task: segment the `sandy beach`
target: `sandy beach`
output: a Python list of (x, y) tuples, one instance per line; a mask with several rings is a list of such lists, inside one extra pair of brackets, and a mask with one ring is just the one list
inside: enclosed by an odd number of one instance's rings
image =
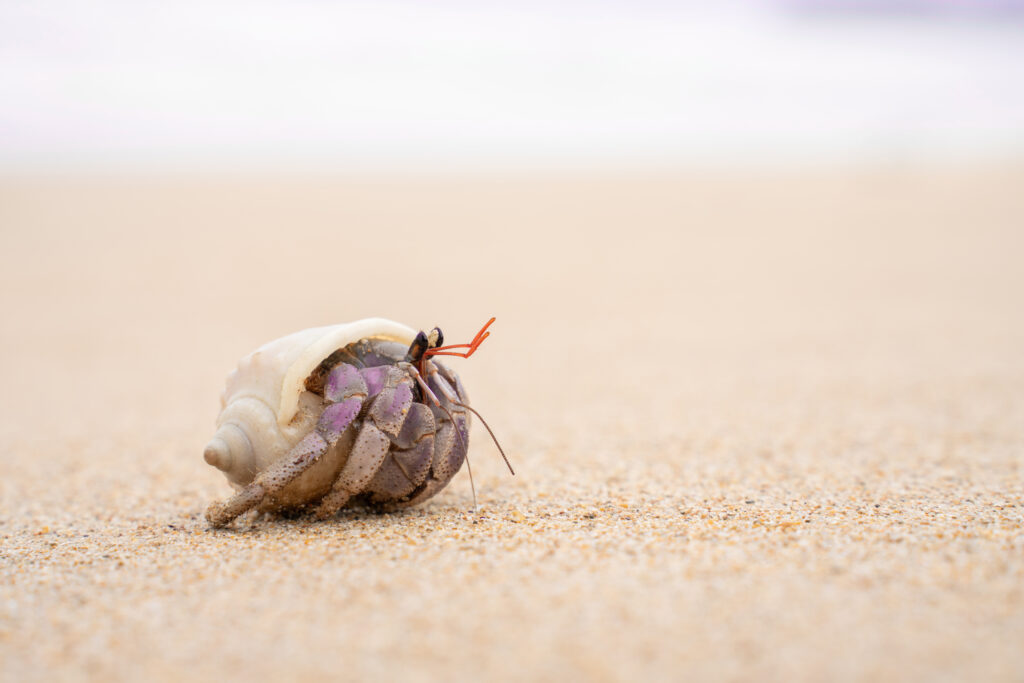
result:
[[(0, 189), (0, 680), (100, 680), (1023, 680), (1024, 661), (1024, 166), (818, 170), (812, 171), (407, 177), (3, 179)], [(231, 488), (201, 457), (216, 417), (225, 375), (241, 357), (267, 340), (307, 327), (380, 315), (466, 341), (493, 314), (493, 335), (472, 359), (452, 363), (517, 467), (511, 478), (478, 422), (470, 446), (480, 510), (475, 514), (466, 472), (425, 506), (385, 516), (352, 509), (329, 521), (265, 520), (212, 532), (202, 512)]]

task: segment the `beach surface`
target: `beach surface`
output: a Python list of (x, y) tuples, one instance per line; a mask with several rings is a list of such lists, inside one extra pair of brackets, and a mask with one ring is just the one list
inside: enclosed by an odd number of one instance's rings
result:
[[(815, 171), (347, 178), (0, 179), (0, 680), (1022, 680), (1024, 666), (1024, 167), (996, 166)], [(466, 469), (429, 504), (392, 515), (349, 510), (330, 521), (260, 519), (210, 531), (202, 512), (232, 492), (223, 475), (203, 462), (226, 373), (255, 346), (298, 329), (377, 315), (422, 328), (440, 325), (451, 342), (466, 341), (494, 314), (493, 334), (472, 359), (451, 362), (513, 460), (511, 477), (477, 421), (470, 449), (480, 509), (475, 513)]]

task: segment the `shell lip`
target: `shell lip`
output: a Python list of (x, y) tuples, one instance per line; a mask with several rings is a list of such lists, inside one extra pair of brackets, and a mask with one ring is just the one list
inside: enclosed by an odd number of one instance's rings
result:
[(416, 335), (416, 331), (406, 325), (382, 318), (368, 318), (350, 323), (322, 328), (324, 333), (308, 345), (299, 359), (288, 368), (282, 380), (280, 398), (277, 414), (279, 425), (284, 426), (292, 420), (298, 409), (298, 399), (306, 379), (325, 358), (338, 349), (364, 338), (375, 338), (411, 344)]

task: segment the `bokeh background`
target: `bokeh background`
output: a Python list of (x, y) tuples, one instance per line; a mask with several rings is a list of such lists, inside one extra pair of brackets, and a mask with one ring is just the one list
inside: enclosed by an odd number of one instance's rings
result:
[(1014, 0), (854, 2), (815, 0), (704, 3), (607, 1), (558, 3), (440, 2), (424, 7), (402, 2), (184, 3), (172, 9), (156, 3), (107, 2), (91, 7), (72, 2), (4, 3), (1, 130), (4, 166), (13, 172), (26, 169), (149, 170), (415, 169), (421, 171), (626, 163), (707, 164), (1014, 157), (1021, 152), (1022, 82), (1021, 3)]
[[(456, 679), (1020, 679), (1024, 666), (1024, 355), (1024, 4), (1017, 2), (615, 2), (135, 3), (0, 3), (0, 679)], [(491, 339), (457, 369), (518, 467), (511, 479), (476, 426), (472, 454), (481, 510), (475, 514), (465, 474), (425, 507), (392, 516), (350, 510), (328, 523), (266, 519), (211, 533), (201, 513), (231, 489), (202, 459), (226, 372), (258, 344), (301, 328), (379, 315), (467, 340), (490, 315), (498, 316)]]

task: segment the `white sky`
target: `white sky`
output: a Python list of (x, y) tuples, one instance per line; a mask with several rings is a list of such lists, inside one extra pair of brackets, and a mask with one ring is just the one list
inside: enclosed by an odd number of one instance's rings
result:
[(1000, 19), (981, 15), (812, 17), (766, 4), (638, 2), (437, 2), (351, 1), (158, 3), (125, 0), (30, 2), (0, 0), (0, 169), (184, 166), (240, 167), (265, 166), (385, 167), (584, 164), (606, 161), (664, 162), (1024, 156), (1024, 24), (1019, 13)]

